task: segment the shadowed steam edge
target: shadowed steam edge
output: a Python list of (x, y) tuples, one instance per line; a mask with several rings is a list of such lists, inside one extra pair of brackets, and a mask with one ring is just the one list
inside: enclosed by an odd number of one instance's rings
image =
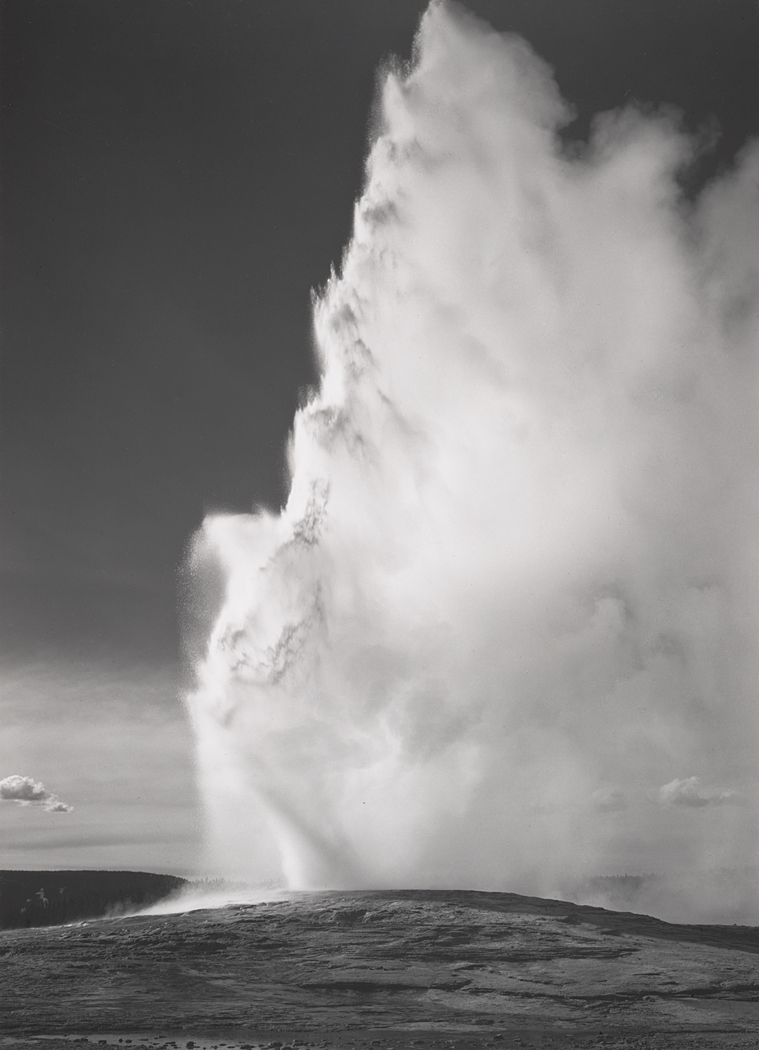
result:
[(226, 589), (209, 637), (196, 654), (196, 688), (185, 698), (195, 735), (210, 867), (229, 876), (296, 887), (473, 887), (556, 897), (600, 873), (655, 872), (659, 879), (652, 910), (665, 918), (755, 921), (757, 590), (754, 526), (757, 508), (757, 333), (759, 216), (755, 204), (759, 149), (748, 145), (735, 168), (686, 205), (676, 179), (696, 149), (669, 114), (644, 114), (634, 109), (599, 116), (587, 147), (562, 148), (557, 131), (572, 118), (545, 64), (518, 38), (500, 35), (451, 5), (433, 4), (422, 20), (412, 67), (387, 73), (352, 240), (341, 267), (316, 300), (313, 322), (322, 383), (296, 417), (289, 453), (292, 488), (283, 512), (212, 516), (195, 538), (189, 565), (201, 579), (221, 573)]

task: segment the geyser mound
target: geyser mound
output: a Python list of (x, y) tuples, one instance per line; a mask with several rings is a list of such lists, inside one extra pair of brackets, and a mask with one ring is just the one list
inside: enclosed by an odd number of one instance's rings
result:
[[(627, 110), (598, 117), (589, 146), (569, 153), (557, 135), (570, 116), (544, 63), (519, 39), (502, 35), (439, 3), (423, 17), (412, 68), (387, 72), (351, 245), (314, 307), (314, 329), (322, 383), (296, 418), (289, 453), (292, 488), (283, 512), (211, 516), (195, 539), (191, 566), (223, 573), (222, 606), (197, 664), (197, 689), (187, 700), (196, 734), (210, 855), (225, 873), (297, 887), (462, 886), (554, 894), (584, 876), (639, 871), (674, 875), (750, 866), (756, 860), (757, 412), (759, 149), (746, 149), (736, 169), (686, 204), (675, 177), (695, 149), (671, 116)], [(746, 912), (757, 898), (743, 882), (728, 903)], [(688, 907), (708, 913), (703, 880)]]

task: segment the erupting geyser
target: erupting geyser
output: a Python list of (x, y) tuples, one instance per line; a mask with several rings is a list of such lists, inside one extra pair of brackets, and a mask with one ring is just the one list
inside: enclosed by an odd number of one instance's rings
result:
[(321, 368), (320, 388), (297, 414), (289, 454), (292, 488), (283, 512), (210, 516), (195, 540), (190, 565), (221, 572), (226, 587), (187, 702), (195, 728), (210, 853), (218, 870), (295, 887), (452, 886), (558, 893), (592, 873), (655, 872), (670, 879), (695, 917), (727, 908), (759, 918), (753, 880), (734, 877), (726, 897), (720, 871), (746, 872), (757, 860), (757, 644), (758, 550), (759, 148), (747, 148), (734, 169), (688, 204), (674, 178), (695, 149), (671, 115), (614, 112), (598, 117), (589, 146), (569, 151), (556, 133), (571, 117), (544, 63), (519, 39), (502, 36), (454, 8), (434, 4), (422, 20), (413, 68), (386, 73), (352, 243), (315, 306), (315, 341)]

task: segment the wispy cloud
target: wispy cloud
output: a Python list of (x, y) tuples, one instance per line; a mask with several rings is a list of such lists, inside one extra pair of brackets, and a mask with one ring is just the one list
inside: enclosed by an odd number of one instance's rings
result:
[(738, 793), (733, 790), (721, 790), (703, 787), (699, 777), (693, 776), (687, 778), (675, 779), (660, 788), (659, 795), (660, 804), (667, 806), (683, 806), (696, 808), (737, 802), (739, 798)]
[(603, 787), (595, 791), (592, 797), (592, 801), (596, 809), (609, 812), (619, 812), (627, 809), (628, 805), (625, 794), (620, 788), (612, 787)]
[(70, 812), (74, 810), (72, 806), (60, 800), (58, 796), (46, 790), (43, 784), (28, 777), (15, 774), (6, 777), (0, 781), (0, 800), (14, 802), (20, 805), (26, 805), (37, 804), (49, 812)]

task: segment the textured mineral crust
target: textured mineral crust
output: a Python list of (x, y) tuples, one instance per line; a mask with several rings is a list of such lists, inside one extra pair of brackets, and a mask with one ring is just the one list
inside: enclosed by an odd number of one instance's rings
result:
[(642, 916), (502, 893), (422, 891), (364, 891), (297, 895), (281, 900), (186, 913), (93, 920), (69, 926), (4, 931), (0, 936), (0, 1049), (76, 1050), (74, 1045), (123, 1050), (229, 1050), (285, 1047), (466, 1048), (603, 1047), (674, 1049), (759, 1046), (759, 928), (678, 925)]

